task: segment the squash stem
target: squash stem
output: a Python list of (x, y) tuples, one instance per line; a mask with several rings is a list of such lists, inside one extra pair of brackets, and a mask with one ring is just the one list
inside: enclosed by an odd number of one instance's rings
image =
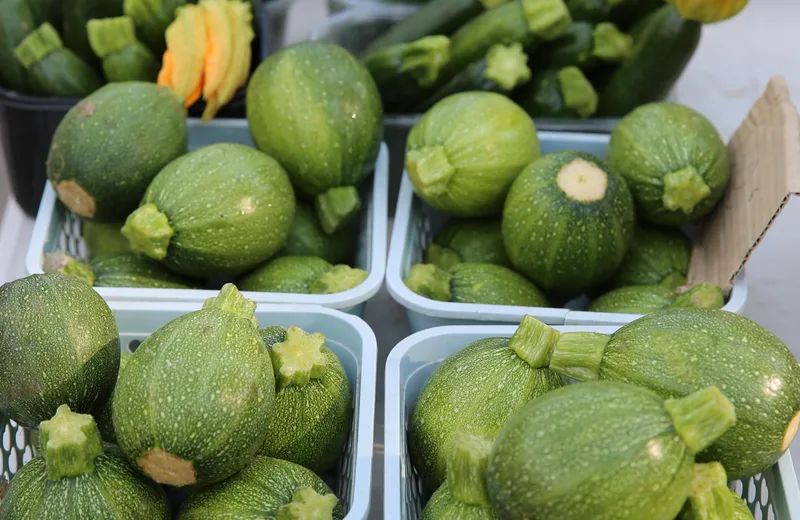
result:
[(491, 437), (479, 436), (464, 432), (459, 432), (452, 441), (447, 457), (447, 472), (446, 479), (448, 488), (453, 501), (471, 505), (486, 506), (490, 505), (487, 486), (487, 471), (489, 455), (493, 444)]
[(406, 165), (409, 176), (417, 190), (426, 196), (435, 197), (444, 195), (447, 191), (449, 182), (457, 169), (450, 163), (443, 146), (437, 145), (407, 151), (406, 157)]
[(722, 520), (734, 518), (734, 504), (727, 485), (727, 477), (723, 467), (718, 461), (706, 464), (698, 463), (693, 466), (693, 474), (688, 498), (678, 520), (711, 520), (715, 519)]
[(74, 413), (70, 409), (68, 405), (61, 405), (52, 419), (42, 422), (39, 427), (41, 456), (45, 459), (49, 479), (54, 480), (84, 474), (94, 470), (94, 460), (104, 452), (101, 437), (96, 424), (91, 415)]
[(561, 333), (555, 329), (526, 314), (509, 341), (509, 347), (522, 359), (535, 369), (548, 366), (554, 348), (559, 340)]
[(425, 264), (432, 264), (441, 269), (447, 271), (456, 265), (462, 262), (460, 255), (452, 249), (441, 246), (435, 243), (431, 243), (428, 247), (425, 254)]
[(21, 41), (14, 51), (17, 60), (25, 69), (29, 69), (49, 54), (63, 47), (63, 43), (58, 33), (50, 23), (45, 22)]
[(325, 273), (318, 278), (309, 282), (309, 289), (311, 294), (333, 294), (343, 292), (353, 288), (359, 285), (365, 281), (369, 275), (367, 271), (342, 264), (334, 266), (330, 271)]
[(597, 93), (592, 85), (580, 69), (574, 66), (570, 66), (559, 70), (557, 76), (565, 106), (571, 109), (581, 118), (588, 118), (596, 112), (598, 104), (598, 97)]
[(570, 332), (562, 334), (554, 348), (549, 367), (553, 371), (561, 375), (580, 381), (598, 380), (601, 362), (606, 347), (612, 336), (604, 334), (589, 332)]
[(682, 210), (686, 215), (691, 214), (695, 207), (710, 194), (710, 188), (692, 165), (684, 168), (664, 175), (664, 190), (662, 201), (665, 208), (672, 211)]
[(312, 379), (320, 379), (327, 370), (327, 359), (323, 351), (325, 336), (321, 333), (310, 334), (299, 328), (293, 326), (287, 328), (284, 340), (273, 345), (270, 351), (270, 355), (273, 363), (277, 381), (280, 388), (290, 385), (304, 386)]
[(315, 200), (315, 209), (322, 228), (325, 233), (329, 235), (333, 234), (349, 221), (358, 212), (361, 207), (361, 202), (357, 189), (352, 186), (330, 188), (327, 192), (317, 196)]
[(411, 267), (408, 275), (404, 281), (405, 285), (414, 292), (424, 297), (434, 300), (447, 302), (451, 301), (451, 291), (450, 284), (452, 275), (434, 265), (428, 264), (416, 264)]
[(90, 285), (94, 284), (96, 277), (95, 273), (91, 266), (74, 258), (66, 252), (60, 251), (55, 253), (51, 253), (44, 256), (42, 267), (43, 271), (47, 273), (56, 273), (77, 278), (85, 282)]
[(105, 59), (108, 55), (119, 53), (128, 46), (137, 42), (135, 33), (135, 29), (133, 19), (127, 16), (102, 19), (93, 19), (88, 21), (86, 27), (89, 43), (93, 51), (100, 59)]
[(510, 91), (519, 85), (529, 81), (531, 77), (531, 73), (530, 69), (527, 65), (528, 57), (523, 51), (522, 45), (519, 42), (506, 46), (498, 44), (491, 47), (486, 56), (486, 67), (484, 73), (484, 77), (494, 82), (505, 91)]
[(303, 487), (296, 490), (293, 495), (291, 503), (282, 506), (276, 511), (275, 520), (328, 520), (332, 518), (334, 509), (338, 503), (338, 499), (332, 494), (322, 495), (315, 490), (309, 487)]
[(545, 40), (553, 40), (562, 34), (569, 26), (572, 22), (570, 13), (565, 3), (561, 0), (522, 0), (522, 6), (524, 15), (530, 32), (539, 37)]
[(398, 73), (410, 75), (415, 81), (418, 86), (425, 87), (431, 85), (438, 79), (440, 71), (450, 60), (451, 43), (449, 37), (437, 35), (424, 37), (412, 42), (394, 45), (380, 50), (368, 56), (365, 61), (366, 66), (375, 79), (379, 86), (397, 80)]
[(663, 279), (658, 285), (668, 289), (674, 291), (681, 287), (687, 283), (687, 279), (685, 275), (679, 272), (672, 272)]
[(592, 54), (598, 58), (606, 62), (618, 62), (624, 59), (631, 53), (633, 46), (633, 41), (632, 37), (620, 31), (614, 23), (606, 22), (602, 22), (597, 25), (593, 31), (593, 49)]
[(690, 451), (694, 454), (700, 453), (725, 433), (737, 421), (734, 406), (720, 391), (717, 387), (711, 386), (678, 399), (670, 399), (665, 402), (665, 406), (672, 419), (674, 427)]
[(222, 288), (217, 296), (209, 298), (203, 304), (203, 309), (216, 308), (233, 313), (242, 318), (249, 320), (253, 323), (254, 327), (258, 328), (258, 323), (254, 315), (256, 308), (256, 302), (245, 297), (241, 293), (233, 284), (227, 282)]
[(167, 216), (159, 210), (155, 204), (151, 203), (141, 206), (129, 215), (121, 230), (122, 234), (130, 241), (132, 251), (144, 254), (156, 260), (163, 260), (166, 256), (169, 245), (174, 232), (169, 223)]
[(684, 293), (677, 295), (675, 299), (668, 308), (689, 308), (712, 309), (721, 309), (725, 303), (723, 292), (719, 286), (708, 283), (702, 283), (696, 285)]

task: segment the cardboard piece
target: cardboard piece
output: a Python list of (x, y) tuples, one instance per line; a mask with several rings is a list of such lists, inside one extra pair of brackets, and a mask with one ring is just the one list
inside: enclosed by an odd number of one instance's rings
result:
[(755, 102), (748, 115), (732, 137), (727, 147), (731, 163), (731, 177), (727, 191), (720, 204), (704, 225), (694, 248), (688, 272), (688, 286), (703, 282), (715, 283), (728, 293), (753, 251), (759, 244), (775, 219), (793, 196), (800, 195), (800, 118), (790, 99), (788, 86), (784, 78), (778, 76), (771, 79), (763, 95)]

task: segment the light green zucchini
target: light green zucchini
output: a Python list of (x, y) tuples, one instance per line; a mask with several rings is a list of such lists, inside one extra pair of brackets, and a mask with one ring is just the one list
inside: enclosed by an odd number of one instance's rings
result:
[(309, 256), (286, 256), (277, 258), (258, 268), (240, 279), (237, 283), (242, 290), (248, 291), (311, 294), (331, 294), (351, 289), (363, 283), (369, 275), (366, 271), (342, 264), (334, 266), (321, 258)]
[(506, 266), (510, 265), (503, 242), (500, 221), (496, 219), (490, 220), (476, 220), (452, 219), (445, 224), (425, 251), (424, 263), (433, 264), (444, 270), (448, 270), (457, 263), (485, 263)]

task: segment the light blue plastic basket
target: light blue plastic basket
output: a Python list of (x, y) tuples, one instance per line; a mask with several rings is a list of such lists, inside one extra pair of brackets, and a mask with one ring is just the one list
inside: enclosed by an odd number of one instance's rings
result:
[[(420, 480), (410, 461), (406, 439), (407, 424), (424, 383), (443, 360), (476, 340), (494, 337), (510, 337), (517, 328), (513, 326), (450, 326), (431, 329), (416, 333), (399, 343), (390, 353), (386, 366), (384, 461), (384, 520), (417, 520), (428, 498), (423, 490)], [(800, 491), (789, 451), (776, 464), (765, 472), (750, 479), (733, 483), (733, 489), (744, 498), (757, 520), (800, 520)], [(558, 326), (554, 328), (564, 332), (583, 331), (609, 333), (616, 331), (617, 326)]]
[[(422, 261), (425, 250), (448, 217), (425, 203), (416, 195), (409, 177), (404, 173), (401, 185), (396, 209), (386, 272), (387, 288), (393, 298), (405, 308), (411, 331), (415, 332), (436, 326), (519, 323), (524, 314), (529, 314), (546, 323), (553, 325), (590, 325), (597, 324), (620, 325), (636, 320), (640, 315), (629, 314), (586, 312), (576, 308), (535, 308), (529, 307), (441, 302), (422, 297), (409, 289), (403, 282), (411, 266)], [(542, 154), (552, 153), (563, 150), (580, 150), (605, 158), (610, 135), (551, 132), (538, 132)], [(737, 279), (724, 310), (742, 314), (747, 294), (744, 273)]]
[[(368, 278), (355, 288), (339, 293), (327, 295), (317, 295), (253, 292), (243, 293), (249, 298), (261, 303), (315, 304), (359, 315), (363, 313), (364, 303), (378, 292), (383, 282), (386, 261), (388, 204), (388, 149), (382, 144), (373, 175), (361, 188), (361, 195), (364, 206), (357, 218), (359, 222), (359, 233), (354, 266), (370, 272)], [(42, 260), (45, 254), (63, 250), (80, 259), (86, 259), (86, 249), (82, 238), (80, 220), (61, 203), (49, 182), (45, 188), (26, 257), (27, 274), (42, 273)], [(246, 120), (222, 120), (205, 123), (190, 119), (189, 126), (189, 146), (191, 150), (219, 142), (233, 142), (253, 146)], [(217, 291), (185, 289), (114, 288), (96, 287), (97, 292), (107, 301), (179, 301), (200, 302), (215, 295)]]
[[(376, 383), (377, 345), (374, 334), (363, 320), (351, 315), (317, 306), (293, 305), (259, 305), (255, 314), (261, 327), (273, 325), (298, 326), (309, 332), (320, 332), (326, 335), (326, 344), (339, 358), (346, 372), (353, 394), (353, 420), (349, 436), (334, 474), (323, 476), (344, 505), (347, 520), (365, 520), (368, 514), (370, 497), (371, 480)], [(166, 303), (112, 302), (108, 305), (115, 314), (123, 350), (130, 351), (158, 328), (177, 317), (200, 308), (200, 303)], [(0, 477), (11, 478), (18, 468), (33, 456), (33, 446), (30, 433), (0, 415), (0, 431), (2, 435)]]

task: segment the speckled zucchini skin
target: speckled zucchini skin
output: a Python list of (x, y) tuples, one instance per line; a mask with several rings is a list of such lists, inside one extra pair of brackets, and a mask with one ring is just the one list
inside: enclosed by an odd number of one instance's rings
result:
[(86, 245), (87, 253), (89, 260), (94, 261), (106, 256), (110, 256), (119, 253), (130, 251), (130, 245), (128, 240), (121, 233), (121, 229), (125, 222), (111, 222), (105, 223), (89, 220), (82, 221), (82, 237)]
[(118, 442), (128, 458), (141, 464), (143, 456), (151, 450), (159, 449), (193, 463), (198, 485), (218, 482), (234, 474), (250, 462), (263, 443), (274, 402), (275, 382), (271, 360), (253, 323), (230, 312), (215, 308), (206, 308), (180, 317), (161, 327), (140, 345), (120, 375), (113, 403), (113, 422)]
[[(292, 502), (292, 495), (298, 488), (310, 487), (321, 494), (332, 494), (330, 488), (313, 472), (297, 464), (268, 457), (256, 457), (251, 464), (233, 477), (214, 487), (193, 491), (181, 508), (177, 520), (208, 520), (214, 518), (249, 519), (262, 518), (273, 518), (276, 511), (282, 506)], [(341, 520), (344, 516), (343, 506), (339, 503), (333, 513), (333, 520)]]
[(598, 312), (646, 314), (667, 308), (673, 301), (675, 296), (674, 291), (655, 285), (648, 286), (626, 286), (607, 293), (592, 301), (587, 310), (591, 312)]
[(695, 309), (674, 309), (651, 314), (624, 326), (613, 335), (604, 352), (600, 367), (600, 379), (626, 382), (649, 388), (665, 398), (681, 397), (710, 385), (716, 385), (736, 407), (737, 422), (729, 431), (698, 456), (699, 462), (720, 461), (731, 480), (748, 477), (765, 470), (777, 461), (783, 451), (784, 436), (791, 419), (800, 411), (800, 365), (785, 345), (769, 331), (745, 317), (719, 310)]
[(114, 317), (105, 301), (89, 286), (79, 279), (55, 274), (38, 274), (2, 285), (0, 291), (0, 410), (22, 426), (36, 429), (40, 422), (51, 419), (59, 405), (66, 404), (75, 412), (91, 414), (100, 410), (113, 390), (117, 377), (120, 355), (119, 335)]
[(280, 162), (287, 171), (298, 190), (310, 197), (339, 186), (357, 186), (368, 176), (377, 157), (382, 135), (382, 105), (375, 82), (363, 64), (339, 46), (322, 42), (303, 42), (284, 49), (266, 59), (253, 74), (247, 92), (247, 116), (251, 133), (257, 146)]
[[(597, 157), (583, 152), (565, 151), (543, 156), (526, 168), (512, 185), (505, 203), (502, 227), (506, 249), (513, 266), (549, 294), (575, 295), (599, 285), (608, 280), (620, 265), (627, 251), (634, 232), (634, 209), (632, 197), (625, 181)], [(583, 202), (572, 199), (558, 185), (556, 180), (561, 168), (577, 159), (581, 159), (596, 165), (607, 174), (607, 186), (603, 199), (591, 202)]]
[(295, 210), (294, 192), (285, 171), (274, 159), (252, 148), (239, 144), (223, 143), (204, 147), (177, 159), (162, 170), (151, 183), (142, 199), (141, 206), (152, 202), (166, 215), (175, 234), (172, 238), (164, 262), (172, 271), (189, 276), (208, 277), (219, 275), (236, 275), (255, 267), (269, 258), (283, 246), (291, 226)]
[[(101, 410), (94, 417), (99, 431), (104, 441), (112, 443), (116, 443), (116, 436), (113, 428), (112, 407), (114, 395), (113, 391), (109, 398)], [(126, 350), (122, 350), (120, 360), (119, 373), (124, 369), (132, 354)]]
[(332, 269), (332, 265), (323, 259), (310, 256), (287, 256), (274, 259), (245, 276), (238, 281), (237, 286), (240, 290), (247, 291), (306, 294), (310, 294), (309, 282), (319, 277)]
[(99, 260), (92, 262), (92, 267), (96, 275), (94, 286), (101, 287), (168, 288), (185, 289), (202, 287), (202, 283), (176, 274), (169, 270), (164, 265), (144, 256), (131, 252), (127, 252), (100, 258)]
[(453, 250), (460, 256), (462, 262), (495, 264), (508, 267), (510, 265), (503, 242), (501, 228), (501, 223), (499, 219), (485, 220), (476, 220), (454, 219), (446, 224), (435, 237), (434, 242), (439, 245)]
[[(659, 228), (643, 225), (637, 225), (630, 248), (622, 264), (610, 283), (611, 287), (620, 287), (634, 285), (653, 285), (660, 284), (667, 278), (671, 276), (686, 277), (691, 256), (692, 248), (690, 240), (679, 230), (674, 230)], [(669, 287), (674, 289), (678, 287)]]
[(494, 510), (491, 506), (472, 505), (452, 500), (449, 488), (447, 482), (444, 482), (433, 494), (425, 506), (420, 520), (445, 520), (449, 519), (468, 520), (498, 520), (499, 518)]
[(613, 520), (632, 519), (673, 520), (680, 511), (689, 491), (694, 458), (675, 430), (661, 398), (653, 392), (631, 385), (606, 382), (593, 382), (568, 386), (541, 397), (525, 406), (506, 424), (495, 443), (490, 459), (488, 485), (493, 504), (502, 518), (535, 518), (539, 520)]
[(126, 82), (106, 85), (84, 99), (69, 111), (56, 129), (47, 160), (47, 176), (62, 199), (63, 182), (72, 181), (86, 191), (93, 201), (91, 205), (66, 204), (78, 215), (101, 221), (122, 221), (137, 207), (150, 182), (163, 167), (187, 151), (186, 112), (180, 100), (167, 88), (144, 82)]
[(116, 447), (108, 445), (105, 453), (95, 458), (93, 471), (82, 475), (49, 481), (45, 460), (40, 457), (33, 458), (19, 470), (12, 480), (5, 498), (0, 505), (0, 517), (4, 520), (61, 520), (68, 519), (137, 520), (170, 520), (167, 499), (161, 487), (136, 471)]
[[(700, 114), (689, 108), (675, 103), (661, 102), (641, 106), (620, 121), (612, 133), (607, 156), (609, 165), (627, 180), (634, 197), (639, 215), (645, 220), (657, 225), (677, 227), (702, 218), (712, 211), (723, 196), (729, 180), (729, 163), (726, 146), (713, 124)], [(688, 214), (678, 210), (672, 211), (665, 208), (662, 201), (664, 193), (663, 176), (681, 169), (692, 165), (709, 187), (711, 192)]]
[[(276, 392), (273, 414), (267, 429), (267, 435), (261, 454), (298, 464), (320, 474), (331, 470), (342, 450), (351, 426), (352, 412), (352, 396), (349, 382), (339, 359), (329, 348), (322, 347), (328, 363), (322, 378), (310, 380), (305, 386), (287, 385)], [(270, 350), (275, 343), (283, 341), (272, 327), (260, 332), (265, 345)]]
[(350, 263), (356, 249), (356, 232), (352, 225), (346, 226), (331, 235), (325, 234), (313, 209), (306, 204), (298, 203), (294, 219), (287, 239), (285, 244), (278, 254), (282, 256), (315, 256), (323, 259), (332, 264)]
[(475, 342), (445, 360), (430, 377), (421, 392), (408, 426), (409, 451), (414, 465), (428, 489), (437, 489), (445, 480), (446, 454), (453, 437), (461, 431), (495, 438), (509, 418), (526, 403), (562, 385), (562, 379), (547, 369), (534, 369), (508, 349), (508, 338), (490, 338)]
[(546, 307), (550, 305), (544, 294), (535, 286), (521, 275), (507, 268), (491, 264), (483, 264), (464, 263), (453, 266), (449, 271), (452, 276), (450, 284), (452, 302), (475, 303), (501, 305), (512, 305), (536, 307)]

